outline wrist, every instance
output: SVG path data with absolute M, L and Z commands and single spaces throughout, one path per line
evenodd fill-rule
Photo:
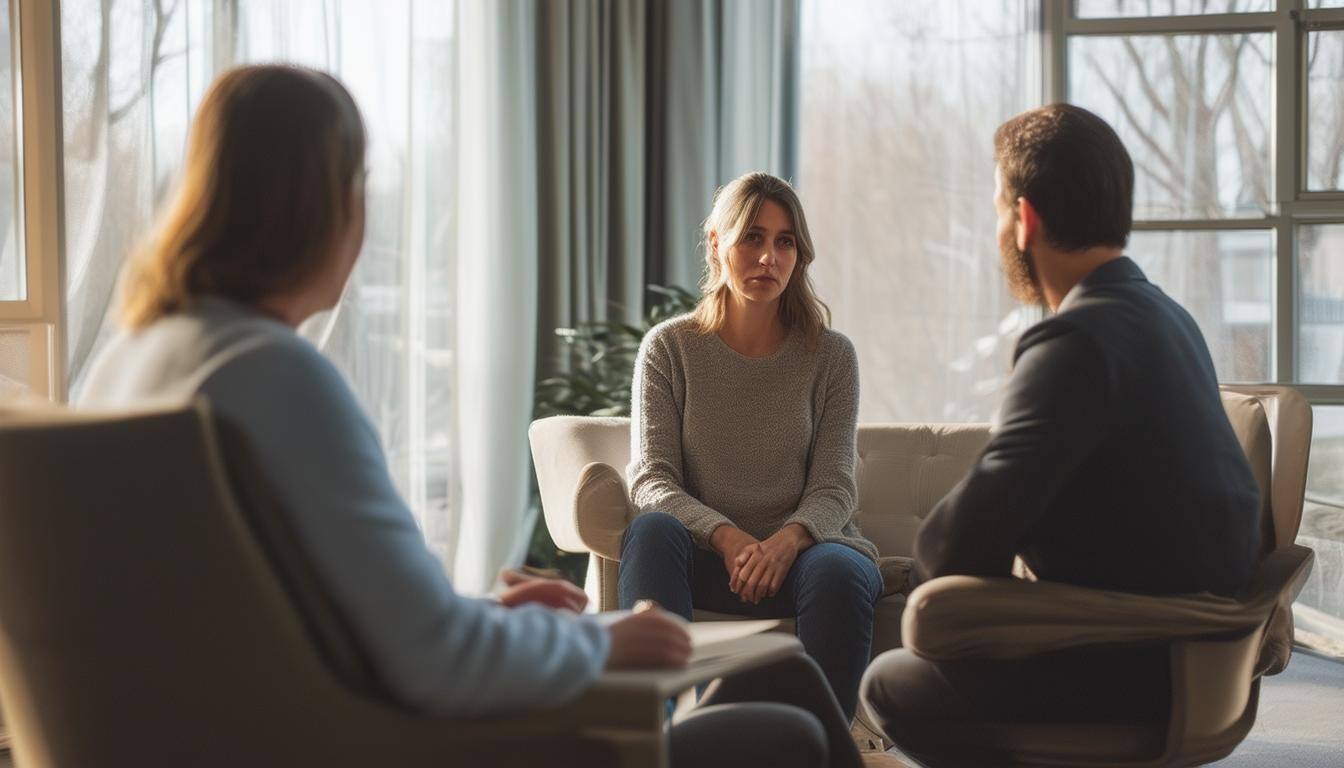
M 815 543 L 813 538 L 805 526 L 800 523 L 795 522 L 785 526 L 782 530 L 788 536 L 788 540 L 797 552 L 801 552 Z
M 709 541 L 711 548 L 720 554 L 724 554 L 731 544 L 738 529 L 731 525 L 726 523 L 720 523 L 710 534 Z

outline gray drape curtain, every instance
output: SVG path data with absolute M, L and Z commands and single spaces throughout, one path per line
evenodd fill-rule
M 747 170 L 765 170 L 790 178 L 797 164 L 798 0 L 594 0 L 583 2 L 461 0 L 458 286 L 459 317 L 483 322 L 478 328 L 460 320 L 457 343 L 459 433 L 467 443 L 461 449 L 461 526 L 454 571 L 459 583 L 470 588 L 485 584 L 499 566 L 521 560 L 533 522 L 525 513 L 527 459 L 526 434 L 532 382 L 564 365 L 553 329 L 593 319 L 635 320 L 642 314 L 647 283 L 696 287 L 702 268 L 698 231 L 717 187 Z
M 796 0 L 689 0 L 653 3 L 647 62 L 649 104 L 646 269 L 649 282 L 695 287 L 703 271 L 700 225 L 709 210 L 714 189 L 742 173 L 760 169 L 791 180 L 796 175 L 799 89 L 799 9 Z
M 797 0 L 594 0 L 590 2 L 556 3 L 538 2 L 537 99 L 539 250 L 538 338 L 540 375 L 565 365 L 554 342 L 554 328 L 594 319 L 636 320 L 643 311 L 646 284 L 674 284 L 694 290 L 701 276 L 700 228 L 717 187 L 747 170 L 765 170 L 789 179 L 797 169 L 798 11 Z

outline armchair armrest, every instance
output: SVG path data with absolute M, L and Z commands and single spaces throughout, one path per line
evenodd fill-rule
M 592 553 L 619 562 L 621 545 L 626 528 L 636 512 L 629 499 L 624 480 L 616 469 L 605 463 L 594 462 L 586 465 L 580 472 L 574 496 L 572 521 L 573 533 Z M 548 516 L 548 526 L 553 520 Z
M 1143 643 L 1245 634 L 1267 623 L 1276 607 L 1290 606 L 1310 568 L 1313 555 L 1308 548 L 1292 545 L 1278 549 L 1263 560 L 1249 589 L 1241 600 L 1206 594 L 1152 596 L 1100 590 L 1044 581 L 1028 582 L 1012 578 L 950 576 L 933 579 L 911 592 L 902 621 L 904 646 L 922 658 L 938 661 L 968 658 L 1008 659 L 1082 646 Z
M 606 559 L 619 555 L 619 546 L 630 512 L 622 476 L 615 468 L 629 459 L 629 419 L 613 417 L 552 416 L 534 421 L 529 428 L 529 438 L 544 517 L 551 536 L 560 550 L 577 553 L 592 552 Z

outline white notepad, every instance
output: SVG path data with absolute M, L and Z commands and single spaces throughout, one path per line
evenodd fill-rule
M 691 664 L 705 660 L 723 657 L 741 650 L 739 641 L 744 638 L 775 629 L 781 624 L 777 619 L 759 620 L 689 622 L 684 624 L 691 638 L 692 646 Z M 631 615 L 630 610 L 601 612 L 593 617 L 604 626 Z

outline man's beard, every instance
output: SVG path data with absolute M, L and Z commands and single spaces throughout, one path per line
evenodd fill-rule
M 1001 246 L 1001 265 L 1012 295 L 1020 302 L 1032 306 L 1044 306 L 1046 302 L 1038 280 L 1034 266 L 1028 253 L 1018 249 L 1012 244 Z

